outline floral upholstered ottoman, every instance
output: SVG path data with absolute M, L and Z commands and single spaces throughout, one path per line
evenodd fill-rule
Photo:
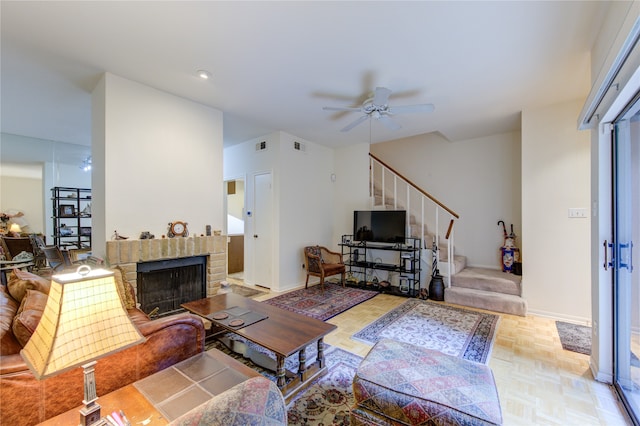
M 502 412 L 492 371 L 488 366 L 412 345 L 386 339 L 378 342 L 371 350 L 359 366 L 353 381 L 355 404 L 351 411 L 352 425 L 376 425 L 380 424 L 405 425 L 502 425 Z

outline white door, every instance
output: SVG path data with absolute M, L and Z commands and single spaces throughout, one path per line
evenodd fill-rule
M 255 284 L 271 289 L 272 282 L 273 242 L 272 231 L 272 180 L 271 173 L 262 173 L 254 176 L 254 184 L 253 239 L 253 259 Z

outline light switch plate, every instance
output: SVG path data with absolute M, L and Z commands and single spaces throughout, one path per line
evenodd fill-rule
M 568 217 L 571 218 L 587 218 L 587 209 L 585 208 L 569 208 L 568 211 Z

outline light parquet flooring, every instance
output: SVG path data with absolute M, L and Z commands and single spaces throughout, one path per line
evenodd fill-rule
M 556 425 L 560 426 L 577 425 L 626 425 L 631 423 L 626 416 L 611 386 L 595 381 L 589 367 L 589 356 L 563 350 L 553 319 L 530 315 L 522 317 L 499 313 L 500 319 L 489 364 L 493 371 L 499 393 L 505 425 Z M 337 330 L 326 336 L 325 342 L 362 356 L 367 354 L 371 346 L 351 339 L 351 335 L 408 299 L 401 297 L 381 294 L 328 320 L 337 326 Z M 273 293 L 255 298 L 265 300 L 278 294 Z

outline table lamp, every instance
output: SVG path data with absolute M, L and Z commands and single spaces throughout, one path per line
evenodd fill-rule
M 15 237 L 19 237 L 21 232 L 22 232 L 20 225 L 19 225 L 16 223 L 12 223 L 9 229 L 9 233 Z
M 84 369 L 84 406 L 80 411 L 80 421 L 83 426 L 107 424 L 100 416 L 100 406 L 97 402 L 94 368 L 98 359 L 143 342 L 144 338 L 130 320 L 118 294 L 113 272 L 102 269 L 92 269 L 87 265 L 81 265 L 76 272 L 57 275 L 53 275 L 48 299 L 40 321 L 32 336 L 20 353 L 35 377 L 40 380 L 80 366 Z

